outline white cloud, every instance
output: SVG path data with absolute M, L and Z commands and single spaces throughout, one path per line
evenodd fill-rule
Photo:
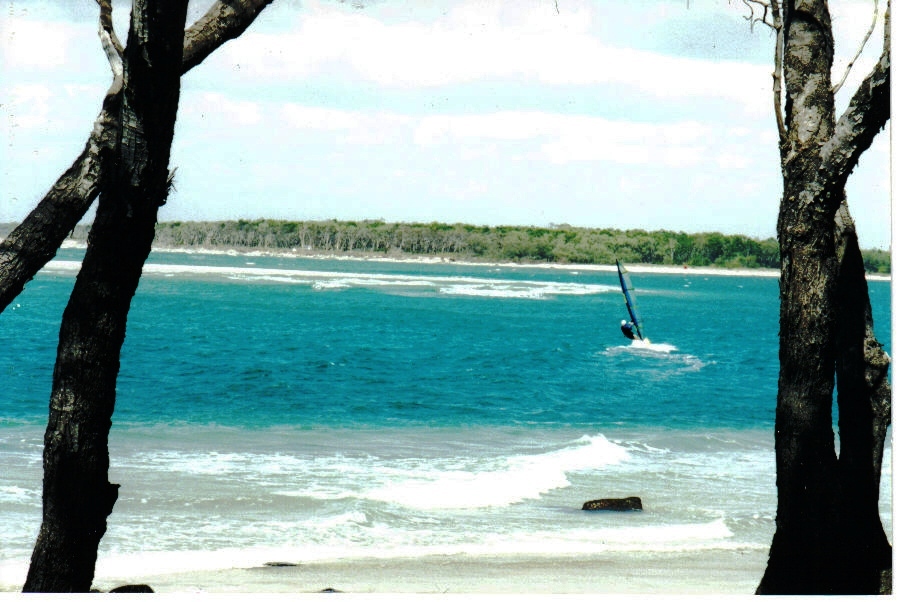
M 419 119 L 414 130 L 414 142 L 422 146 L 430 146 L 458 140 L 522 140 L 549 135 L 564 121 L 565 117 L 539 112 L 526 112 L 506 111 L 487 114 L 473 115 L 441 115 L 424 117 Z
M 43 70 L 65 66 L 69 57 L 68 51 L 79 32 L 76 27 L 62 22 L 32 20 L 24 18 L 11 17 L 3 20 L 0 30 L 0 69 L 26 68 Z
M 90 84 L 64 84 L 62 88 L 66 98 L 70 99 L 87 97 L 98 102 L 104 97 L 107 89 L 101 86 Z
M 534 141 L 539 147 L 533 158 L 559 163 L 588 161 L 635 164 L 657 164 L 675 167 L 694 165 L 705 161 L 706 150 L 714 137 L 710 127 L 696 122 L 661 124 L 615 121 L 589 116 L 574 116 L 537 112 L 508 112 L 483 115 L 437 116 L 422 118 L 415 129 L 414 141 L 423 147 L 441 144 L 476 144 L 488 140 L 515 141 Z
M 50 109 L 51 102 L 54 98 L 54 94 L 48 86 L 40 84 L 15 84 L 8 89 L 4 110 L 11 127 L 24 129 L 37 128 L 44 128 L 49 120 L 51 114 Z
M 416 116 L 382 112 L 351 111 L 311 107 L 288 103 L 281 108 L 281 124 L 294 130 L 287 136 L 303 139 L 316 133 L 329 135 L 329 143 L 344 144 L 384 145 L 396 150 L 404 149 L 411 143 L 426 153 L 437 153 L 460 159 L 501 157 L 505 160 L 547 161 L 556 164 L 585 162 L 652 165 L 676 168 L 690 167 L 703 164 L 715 168 L 743 169 L 753 163 L 758 145 L 767 143 L 760 131 L 742 127 L 727 131 L 694 121 L 655 123 L 610 120 L 594 116 L 557 114 L 535 111 L 502 111 L 487 114 Z
M 739 154 L 729 154 L 728 153 L 719 155 L 716 159 L 716 164 L 723 169 L 748 169 L 753 163 L 752 158 L 748 156 Z
M 302 130 L 313 133 L 327 133 L 337 136 L 337 140 L 343 144 L 363 146 L 378 145 L 396 145 L 406 140 L 411 124 L 415 123 L 415 118 L 400 114 L 380 111 L 351 111 L 301 105 L 296 103 L 286 103 L 280 109 L 283 124 L 295 130 Z M 302 132 L 285 134 L 281 131 L 281 135 L 302 136 Z
M 261 108 L 258 102 L 233 100 L 222 94 L 206 92 L 198 94 L 185 94 L 180 108 L 181 115 L 203 118 L 207 115 L 214 115 L 216 119 L 221 119 L 240 126 L 251 126 L 259 124 L 262 120 Z
M 394 88 L 433 87 L 498 79 L 511 79 L 550 85 L 622 85 L 660 99 L 704 98 L 721 99 L 746 107 L 752 116 L 768 115 L 771 90 L 770 67 L 745 63 L 693 59 L 604 45 L 590 29 L 594 18 L 592 7 L 575 7 L 558 15 L 549 1 L 518 9 L 517 4 L 466 2 L 453 5 L 444 18 L 432 22 L 405 20 L 387 23 L 364 11 L 346 12 L 345 8 L 309 3 L 297 17 L 296 26 L 285 32 L 248 33 L 224 48 L 222 60 L 263 81 L 301 80 L 314 76 L 356 76 L 381 86 Z
M 282 107 L 281 111 L 285 124 L 293 128 L 319 130 L 356 130 L 370 124 L 364 113 L 326 108 L 304 106 L 293 103 L 287 103 Z

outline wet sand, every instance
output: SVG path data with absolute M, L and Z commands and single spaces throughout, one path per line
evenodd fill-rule
M 158 593 L 210 593 L 215 594 L 264 593 L 314 594 L 329 589 L 351 594 L 670 594 L 688 595 L 717 594 L 752 595 L 762 575 L 766 560 L 766 551 L 714 550 L 698 552 L 657 554 L 623 553 L 581 557 L 569 556 L 505 557 L 434 556 L 418 558 L 367 559 L 302 563 L 297 565 L 172 573 L 161 575 L 117 575 L 112 579 L 98 574 L 94 585 L 104 590 L 125 583 L 147 583 Z

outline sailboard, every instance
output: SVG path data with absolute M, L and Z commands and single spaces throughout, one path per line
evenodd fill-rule
M 634 326 L 639 340 L 645 341 L 645 337 L 643 331 L 643 321 L 639 313 L 634 294 L 634 288 L 625 267 L 617 260 L 616 262 L 620 283 L 625 300 L 627 309 L 630 316 L 632 325 Z

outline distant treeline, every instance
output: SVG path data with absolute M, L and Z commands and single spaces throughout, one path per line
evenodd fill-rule
M 739 267 L 778 267 L 778 245 L 774 239 L 759 241 L 743 236 L 729 236 L 715 233 L 693 234 L 659 231 L 578 228 L 565 225 L 546 228 L 511 226 L 477 226 L 465 224 L 423 223 L 391 223 L 380 221 L 306 221 L 240 220 L 224 222 L 170 222 L 157 225 L 156 242 L 159 246 L 194 246 L 269 249 L 295 249 L 310 252 L 337 253 L 372 253 L 388 255 L 427 255 L 490 261 L 522 261 L 597 264 L 612 264 L 615 258 L 631 263 Z
M 393 223 L 376 220 L 356 221 L 319 221 L 240 220 L 215 222 L 166 222 L 157 225 L 155 244 L 160 247 L 192 247 L 285 250 L 325 253 L 373 253 L 387 255 L 431 255 L 460 259 L 598 264 L 612 264 L 616 258 L 628 263 L 726 267 L 730 268 L 779 267 L 778 245 L 774 238 L 759 240 L 741 235 L 727 235 L 715 232 L 691 234 L 682 232 L 583 228 L 564 225 L 547 227 L 499 226 L 492 227 L 463 224 L 425 223 Z M 867 272 L 890 273 L 890 252 L 866 249 L 863 254 Z M 86 240 L 89 226 L 80 226 L 71 234 L 74 239 Z M 0 236 L 5 232 L 0 224 Z

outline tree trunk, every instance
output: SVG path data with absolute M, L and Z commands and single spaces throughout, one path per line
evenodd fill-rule
M 891 548 L 881 523 L 878 505 L 881 467 L 887 428 L 890 422 L 890 388 L 887 377 L 889 358 L 874 336 L 872 315 L 864 269 L 853 222 L 844 203 L 836 216 L 839 269 L 837 295 L 836 366 L 840 440 L 839 473 L 841 492 L 839 547 L 841 558 L 840 564 L 849 591 L 875 593 L 880 588 L 881 574 L 891 567 Z
M 829 579 L 837 573 L 830 553 L 837 541 L 834 527 L 838 522 L 837 500 L 839 496 L 837 464 L 832 426 L 832 396 L 835 364 L 833 343 L 835 263 L 832 229 L 825 226 L 828 217 L 824 211 L 814 211 L 815 203 L 800 201 L 805 188 L 799 179 L 788 182 L 778 224 L 782 261 L 780 288 L 780 369 L 775 431 L 778 501 L 775 533 L 770 552 L 769 564 L 760 587 L 764 593 L 830 593 Z
M 834 43 L 826 0 L 791 0 L 783 3 L 777 21 L 782 28 L 781 63 L 786 85 L 785 119 L 779 124 L 784 192 L 777 224 L 781 257 L 780 303 L 780 369 L 775 431 L 778 499 L 776 527 L 766 571 L 757 592 L 767 594 L 879 593 L 882 574 L 890 568 L 890 547 L 878 516 L 878 491 L 883 445 L 890 414 L 889 387 L 886 376 L 888 360 L 874 336 L 862 258 L 844 198 L 844 184 L 859 158 L 888 118 L 889 58 L 888 11 L 886 15 L 885 51 L 874 71 L 861 86 L 844 115 L 835 123 L 831 71 Z M 836 453 L 832 421 L 832 397 L 837 373 L 841 456 Z
M 88 592 L 92 583 L 99 542 L 106 529 L 106 520 L 116 500 L 118 486 L 108 483 L 108 437 L 115 400 L 115 388 L 129 307 L 151 246 L 158 207 L 164 203 L 168 190 L 168 163 L 177 108 L 187 1 L 167 2 L 160 0 L 136 0 L 133 5 L 128 43 L 124 58 L 124 85 L 116 166 L 103 190 L 85 258 L 63 318 L 50 403 L 50 417 L 45 438 L 44 462 L 43 521 L 23 591 L 37 592 Z

